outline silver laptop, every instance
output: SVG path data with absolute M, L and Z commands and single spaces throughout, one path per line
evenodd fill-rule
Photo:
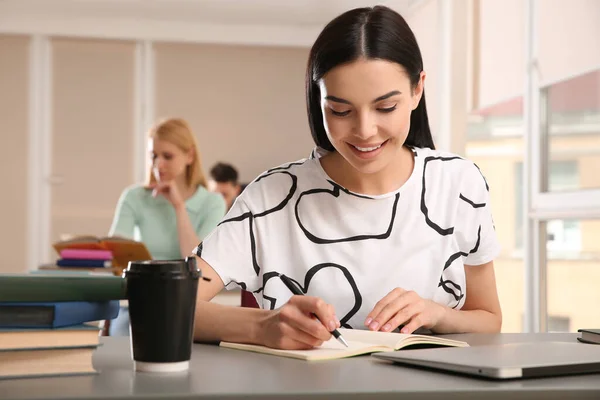
M 392 361 L 404 365 L 415 366 L 495 379 L 508 379 L 553 376 L 586 373 L 600 373 L 600 345 L 585 344 L 577 342 L 538 342 L 536 343 L 519 343 L 488 345 L 459 348 L 437 348 L 406 350 L 372 354 L 375 358 Z

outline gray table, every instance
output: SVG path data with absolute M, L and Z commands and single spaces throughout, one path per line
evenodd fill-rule
M 103 338 L 103 345 L 95 353 L 94 364 L 101 372 L 97 375 L 35 379 L 0 380 L 0 399 L 131 399 L 135 398 L 172 399 L 180 398 L 217 399 L 240 399 L 244 398 L 265 399 L 283 398 L 338 399 L 481 399 L 490 400 L 503 398 L 518 399 L 600 399 L 600 374 L 499 382 L 399 366 L 365 356 L 341 360 L 308 362 L 198 344 L 194 345 L 190 373 L 178 375 L 161 375 L 133 372 L 128 339 L 123 337 Z M 468 334 L 464 335 L 448 335 L 448 337 L 466 341 L 475 346 L 484 344 L 556 340 L 561 341 L 575 341 L 576 334 Z

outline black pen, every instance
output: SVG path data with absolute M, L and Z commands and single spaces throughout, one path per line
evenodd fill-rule
M 298 295 L 303 296 L 304 294 L 295 284 L 290 278 L 282 274 L 278 275 L 282 281 L 290 290 L 294 295 Z M 337 340 L 345 346 L 349 348 L 349 346 L 338 330 L 334 328 L 334 330 L 330 332 Z M 312 314 L 318 321 L 318 318 L 313 312 Z

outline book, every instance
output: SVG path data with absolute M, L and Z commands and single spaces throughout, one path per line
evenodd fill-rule
M 0 302 L 0 328 L 52 328 L 77 325 L 87 322 L 106 320 L 111 320 L 117 317 L 119 310 L 119 300 L 113 300 L 111 301 L 92 302 L 82 301 L 56 302 L 31 302 L 27 303 L 15 302 Z
M 46 273 L 24 274 L 0 274 L 0 302 L 52 302 L 75 301 L 89 301 L 94 302 L 126 299 L 126 280 L 122 277 L 104 274 L 82 274 L 57 273 L 53 271 Z
M 14 350 L 62 348 L 89 346 L 95 346 L 99 345 L 99 338 L 100 328 L 89 324 L 82 324 L 74 326 L 50 329 L 0 328 L 0 351 L 7 350 Z
M 340 328 L 339 331 L 350 346 L 347 348 L 332 337 L 329 341 L 325 342 L 322 346 L 307 350 L 289 350 L 275 349 L 263 346 L 228 342 L 220 342 L 221 347 L 255 352 L 310 361 L 337 359 L 379 352 L 393 351 L 410 348 L 437 347 L 469 347 L 468 343 L 436 336 L 409 334 L 403 334 L 391 332 L 379 332 Z
M 122 273 L 122 269 L 114 267 L 108 268 L 103 267 L 99 268 L 87 267 L 60 267 L 53 263 L 51 264 L 43 264 L 38 266 L 38 270 L 33 270 L 29 272 L 32 274 L 49 274 L 56 273 L 54 274 L 73 275 L 91 275 L 89 274 L 98 275 L 115 275 L 120 276 Z
M 104 260 L 82 259 L 63 259 L 65 258 L 57 260 L 56 265 L 60 267 L 77 267 L 82 268 L 80 267 L 95 268 L 111 268 L 113 263 L 109 260 Z
M 77 236 L 64 240 L 53 243 L 53 247 L 58 254 L 63 250 L 67 249 L 100 250 L 106 250 L 111 251 L 113 257 L 112 261 L 114 266 L 120 267 L 122 269 L 126 268 L 130 261 L 138 261 L 151 260 L 152 258 L 144 243 L 130 239 L 116 236 L 99 237 L 87 235 L 88 236 Z
M 98 260 L 112 260 L 113 256 L 111 251 L 107 250 L 78 249 L 69 248 L 65 248 L 59 252 L 61 259 L 78 259 L 83 260 L 87 259 Z
M 579 329 L 578 332 L 582 333 L 578 339 L 581 342 L 591 344 L 600 344 L 600 329 Z
M 97 346 L 89 346 L 85 347 L 53 349 L 17 350 L 0 351 L 0 379 L 7 379 L 31 377 L 56 376 L 69 375 L 90 374 L 96 372 L 92 363 L 92 355 Z

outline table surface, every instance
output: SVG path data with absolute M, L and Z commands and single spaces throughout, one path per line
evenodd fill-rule
M 94 366 L 99 370 L 98 374 L 83 376 L 4 380 L 0 380 L 0 399 L 59 399 L 76 398 L 87 399 L 190 398 L 207 399 L 275 398 L 382 399 L 404 397 L 420 399 L 469 399 L 484 398 L 488 400 L 503 398 L 529 399 L 600 398 L 600 374 L 594 374 L 506 381 L 495 381 L 402 366 L 364 356 L 338 360 L 311 362 L 222 348 L 214 345 L 194 344 L 189 373 L 168 374 L 137 373 L 133 371 L 128 337 L 103 337 L 101 346 L 94 354 Z M 541 334 L 477 334 L 445 335 L 449 338 L 467 341 L 471 346 L 505 343 L 551 341 L 576 341 L 577 334 L 545 333 Z

